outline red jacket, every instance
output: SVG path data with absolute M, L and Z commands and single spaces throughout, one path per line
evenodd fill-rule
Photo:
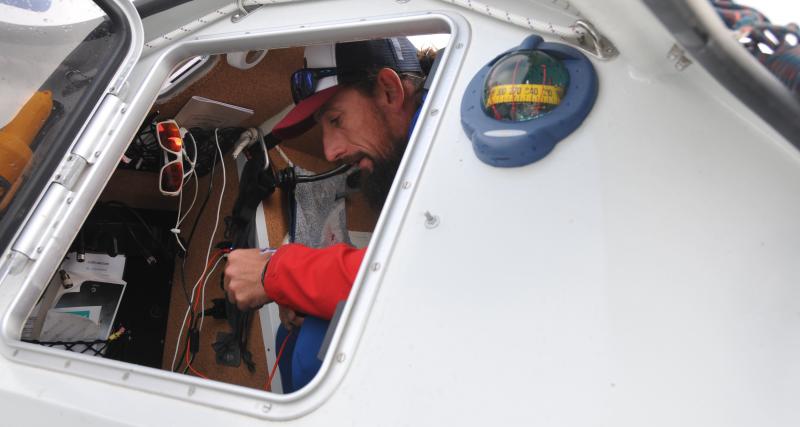
M 280 247 L 269 261 L 266 273 L 262 284 L 268 297 L 281 305 L 309 315 L 329 320 L 333 315 L 337 303 L 347 298 L 366 250 L 352 247 L 345 244 L 338 244 L 322 249 L 315 249 L 299 244 L 288 244 Z

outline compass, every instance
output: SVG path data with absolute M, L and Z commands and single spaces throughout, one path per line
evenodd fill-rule
M 477 157 L 487 164 L 498 167 L 510 167 L 523 166 L 534 162 L 548 155 L 557 143 L 578 128 L 590 111 L 597 96 L 598 84 L 596 73 L 590 61 L 576 49 L 560 43 L 544 42 L 541 37 L 533 35 L 528 37 L 518 46 L 499 55 L 483 67 L 472 79 L 463 98 L 461 108 L 462 127 L 470 138 Z

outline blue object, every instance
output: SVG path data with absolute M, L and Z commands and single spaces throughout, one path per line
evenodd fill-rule
M 307 316 L 296 334 L 290 336 L 279 362 L 279 366 L 284 393 L 289 393 L 299 390 L 310 382 L 320 369 L 322 362 L 318 357 L 320 349 L 330 322 L 319 318 Z M 281 325 L 278 329 L 276 336 L 276 349 L 280 347 L 289 332 Z
M 0 0 L 0 3 L 6 4 L 12 6 L 37 12 L 41 12 L 46 11 L 51 7 L 51 0 Z
M 598 92 L 598 80 L 595 70 L 588 58 L 576 49 L 560 43 L 544 42 L 540 36 L 533 35 L 528 37 L 518 46 L 499 55 L 483 67 L 471 80 L 463 97 L 461 107 L 461 116 L 462 126 L 472 143 L 475 154 L 483 162 L 496 167 L 514 167 L 523 166 L 539 160 L 549 154 L 556 144 L 579 127 L 593 106 Z M 569 82 L 564 95 L 557 106 L 550 111 L 528 120 L 522 121 L 499 120 L 486 114 L 483 107 L 484 89 L 488 77 L 494 66 L 500 61 L 510 56 L 524 51 L 535 51 L 542 52 L 561 62 L 569 74 Z

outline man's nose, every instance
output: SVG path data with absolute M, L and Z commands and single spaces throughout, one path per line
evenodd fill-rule
M 345 153 L 345 144 L 332 138 L 323 136 L 323 144 L 324 152 L 326 159 L 330 162 L 334 162 L 342 158 Z

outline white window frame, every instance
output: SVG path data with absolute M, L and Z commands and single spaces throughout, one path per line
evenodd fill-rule
M 297 46 L 397 35 L 447 33 L 451 36 L 412 135 L 371 241 L 319 372 L 309 385 L 294 393 L 281 395 L 133 364 L 63 351 L 19 341 L 22 325 L 60 263 L 59 256 L 44 256 L 14 272 L 2 292 L 17 292 L 0 325 L 0 353 L 15 362 L 102 381 L 119 386 L 158 394 L 270 420 L 293 419 L 309 413 L 322 405 L 342 381 L 352 360 L 380 287 L 383 271 L 391 260 L 393 244 L 408 212 L 409 205 L 441 120 L 443 108 L 458 108 L 459 94 L 453 93 L 469 44 L 471 27 L 461 15 L 445 12 L 428 12 L 367 18 L 261 31 L 240 31 L 188 38 L 165 47 L 156 57 L 149 56 L 148 73 L 129 85 L 130 103 L 122 109 L 117 132 L 110 136 L 110 148 L 98 156 L 97 162 L 70 196 L 71 206 L 64 210 L 64 219 L 53 226 L 61 239 L 47 247 L 47 254 L 65 254 L 77 229 L 87 217 L 142 119 L 156 99 L 160 88 L 171 72 L 181 61 L 196 55 Z

